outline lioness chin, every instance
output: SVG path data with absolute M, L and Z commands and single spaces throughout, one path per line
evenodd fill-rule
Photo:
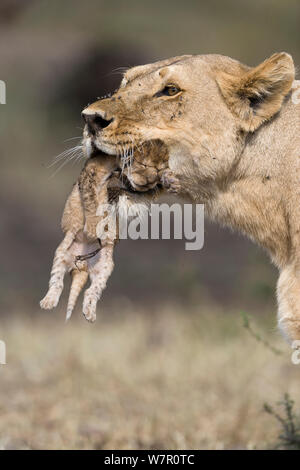
M 87 152 L 93 153 L 93 149 L 98 149 L 108 154 L 125 156 L 132 149 L 143 145 L 145 141 L 157 139 L 167 147 L 169 156 L 170 177 L 169 186 L 196 203 L 205 203 L 207 214 L 214 219 L 241 231 L 266 248 L 280 272 L 277 290 L 279 307 L 279 326 L 289 341 L 300 339 L 300 132 L 299 99 L 295 99 L 296 87 L 294 62 L 289 54 L 277 53 L 253 69 L 230 58 L 217 55 L 181 56 L 128 70 L 125 74 L 120 87 L 111 97 L 100 100 L 87 107 L 82 113 L 85 120 L 84 141 Z M 133 156 L 129 178 L 133 188 L 139 189 L 141 173 L 135 171 L 135 161 Z M 145 174 L 149 169 L 145 158 Z

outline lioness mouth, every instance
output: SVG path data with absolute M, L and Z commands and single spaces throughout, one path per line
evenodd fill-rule
M 100 149 L 95 142 L 91 141 L 91 151 L 90 158 L 97 156 L 109 159 L 110 162 L 115 162 L 115 168 L 111 177 L 110 186 L 112 190 L 117 190 L 129 193 L 138 198 L 143 195 L 148 196 L 155 196 L 160 189 L 164 187 L 162 183 L 162 177 L 164 172 L 168 166 L 169 154 L 168 149 L 164 142 L 158 139 L 151 139 L 153 140 L 140 141 L 130 149 L 130 153 L 123 154 L 118 150 L 118 146 L 110 146 L 106 149 L 103 144 Z

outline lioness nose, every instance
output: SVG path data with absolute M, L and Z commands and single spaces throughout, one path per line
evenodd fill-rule
M 89 132 L 94 135 L 98 131 L 107 127 L 113 120 L 113 119 L 108 120 L 103 117 L 99 114 L 95 113 L 96 114 L 90 114 L 83 111 L 82 116 L 84 120 L 87 125 Z

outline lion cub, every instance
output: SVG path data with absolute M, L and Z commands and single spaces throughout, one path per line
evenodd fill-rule
M 126 194 L 125 203 L 128 208 L 132 203 L 151 200 L 154 195 L 151 191 L 159 183 L 163 186 L 166 180 L 164 176 L 168 174 L 168 155 L 160 142 L 152 141 L 134 152 L 134 158 L 130 165 L 123 168 L 121 176 L 119 168 L 119 159 L 101 154 L 88 159 L 65 205 L 61 225 L 65 236 L 55 253 L 49 284 L 49 289 L 45 297 L 40 301 L 40 306 L 45 309 L 51 309 L 57 306 L 63 289 L 63 281 L 66 272 L 70 272 L 72 277 L 66 319 L 70 318 L 79 295 L 90 276 L 91 284 L 85 293 L 83 304 L 83 314 L 88 321 L 94 322 L 96 318 L 96 307 L 114 267 L 113 256 L 114 247 L 118 237 L 118 220 L 115 213 L 122 195 Z M 129 184 L 129 176 L 132 179 L 136 193 L 129 192 L 124 184 L 123 179 Z M 109 205 L 110 212 L 106 212 L 101 216 L 97 215 L 97 209 L 102 205 Z M 145 160 L 151 161 L 151 168 L 146 176 L 141 176 L 145 169 Z M 99 239 L 97 233 L 100 224 L 104 236 Z M 158 151 L 162 158 L 158 163 L 157 155 Z
M 97 155 L 87 161 L 65 205 L 61 223 L 65 237 L 55 252 L 48 292 L 40 304 L 42 308 L 49 309 L 56 307 L 63 289 L 63 282 L 64 276 L 67 271 L 71 273 L 72 281 L 67 309 L 67 319 L 70 318 L 79 294 L 90 276 L 91 284 L 84 295 L 83 312 L 87 320 L 96 321 L 96 305 L 106 285 L 108 279 L 113 269 L 113 250 L 116 239 L 116 233 L 108 233 L 103 241 L 97 240 L 96 227 L 101 218 L 96 215 L 97 209 L 100 204 L 108 204 L 108 188 L 113 172 L 116 168 L 116 162 L 113 158 L 109 158 L 105 155 Z

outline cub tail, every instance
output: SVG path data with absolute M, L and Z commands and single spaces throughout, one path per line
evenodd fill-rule
M 79 296 L 79 295 L 86 283 L 88 279 L 88 274 L 86 266 L 85 269 L 73 269 L 71 272 L 72 279 L 70 291 L 67 308 L 66 321 L 70 319 L 77 300 Z

